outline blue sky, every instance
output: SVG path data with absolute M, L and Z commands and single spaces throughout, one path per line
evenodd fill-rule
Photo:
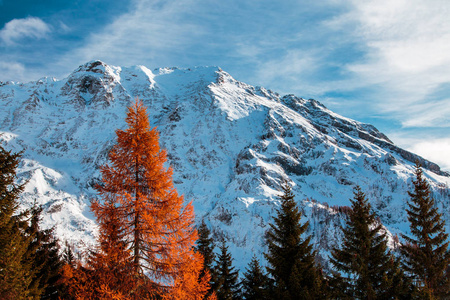
M 260 85 L 283 94 L 292 93 L 305 98 L 314 98 L 341 115 L 372 124 L 388 135 L 394 142 L 435 162 L 450 172 L 450 17 L 450 2 L 446 0 L 384 0 L 370 1 L 348 0 L 297 1 L 285 0 L 279 1 L 257 0 L 239 1 L 195 0 L 159 1 L 140 0 L 124 1 L 111 0 L 71 1 L 49 0 L 0 0 L 0 81 L 30 81 L 46 76 L 63 77 L 88 60 L 99 59 L 109 64 L 119 66 L 144 65 L 151 69 L 161 67 L 219 66 L 237 79 L 252 85 Z

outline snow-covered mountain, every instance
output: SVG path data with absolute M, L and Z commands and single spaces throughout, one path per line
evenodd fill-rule
M 447 232 L 450 232 L 450 174 L 442 171 L 437 165 L 398 147 L 374 127 L 337 115 L 315 100 L 307 100 L 291 95 L 281 96 L 274 92 L 237 81 L 219 68 L 208 67 L 187 69 L 167 68 L 150 70 L 143 66 L 126 68 L 109 66 L 99 61 L 90 61 L 62 80 L 47 78 L 25 84 L 12 82 L 0 83 L 0 138 L 9 150 L 23 151 L 23 159 L 18 171 L 20 181 L 28 181 L 22 197 L 24 205 L 30 205 L 35 201 L 45 206 L 43 222 L 45 227 L 54 226 L 59 237 L 81 245 L 93 243 L 96 227 L 88 208 L 89 199 L 97 196 L 91 186 L 99 179 L 98 167 L 106 162 L 108 152 L 115 141 L 115 130 L 125 126 L 126 107 L 138 96 L 147 105 L 151 124 L 160 130 L 160 142 L 167 151 L 173 169 L 175 186 L 187 201 L 193 201 L 197 219 L 205 218 L 216 238 L 225 237 L 230 243 L 237 268 L 244 268 L 254 253 L 260 255 L 264 248 L 264 236 L 278 203 L 279 189 L 284 180 L 291 184 L 297 200 L 310 223 L 310 233 L 322 259 L 326 263 L 329 247 L 340 240 L 338 227 L 342 222 L 355 184 L 360 185 L 391 237 L 409 230 L 404 209 L 413 177 L 414 161 L 419 160 L 424 167 L 438 205 L 447 223 Z

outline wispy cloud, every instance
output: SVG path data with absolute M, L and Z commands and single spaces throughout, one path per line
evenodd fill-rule
M 170 63 L 171 57 L 177 53 L 182 56 L 185 48 L 189 46 L 195 38 L 202 34 L 203 29 L 195 24 L 180 20 L 194 5 L 193 1 L 188 0 L 164 3 L 160 1 L 153 1 L 139 0 L 134 2 L 135 7 L 117 18 L 110 24 L 97 31 L 92 32 L 87 38 L 83 46 L 74 49 L 66 54 L 61 60 L 61 64 L 66 65 L 75 62 L 82 63 L 91 59 L 102 59 L 108 62 L 125 65 L 136 64 L 143 64 L 160 60 L 160 66 L 165 63 Z
M 327 101 L 342 113 L 356 118 L 385 115 L 397 120 L 403 127 L 439 126 L 443 127 L 450 126 L 449 112 L 450 102 L 448 95 L 450 88 L 450 20 L 450 3 L 445 0 L 421 1 L 423 0 L 335 1 L 329 0 L 326 6 L 335 8 L 334 12 L 321 15 L 317 10 L 311 16 L 318 18 L 315 22 L 298 27 L 297 32 L 289 31 L 289 37 L 297 39 L 298 43 L 292 43 L 282 34 L 278 42 L 290 50 L 284 51 L 280 50 L 278 54 L 265 58 L 262 54 L 265 45 L 252 44 L 247 54 L 254 55 L 259 59 L 255 76 L 262 85 L 276 83 L 282 90 Z M 436 94 L 443 89 L 448 93 Z
M 450 127 L 450 98 L 445 98 L 438 101 L 429 101 L 431 102 L 424 101 L 413 105 L 405 112 L 409 115 L 403 121 L 403 126 L 408 127 Z
M 218 65 L 240 80 L 255 85 L 261 85 L 281 93 L 294 93 L 299 96 L 316 98 L 338 113 L 361 121 L 372 122 L 383 131 L 396 130 L 409 133 L 424 127 L 435 132 L 445 132 L 450 125 L 450 18 L 450 3 L 446 0 L 389 0 L 367 1 L 353 0 L 291 1 L 253 0 L 181 0 L 175 1 L 147 0 L 120 1 L 99 0 L 85 5 L 73 4 L 69 2 L 43 21 L 39 16 L 12 20 L 0 30 L 1 80 L 33 80 L 46 75 L 61 77 L 90 59 L 101 59 L 110 64 L 124 66 L 142 64 L 148 67 Z M 425 140 L 441 140 L 442 136 L 422 135 Z M 405 144 L 411 149 L 417 141 Z M 113 9 L 104 9 L 100 2 Z
M 256 75 L 256 81 L 269 88 L 272 82 L 276 82 L 277 88 L 283 90 L 278 90 L 278 92 L 287 93 L 291 93 L 294 91 L 289 91 L 292 86 L 297 86 L 297 88 L 302 89 L 303 96 L 310 94 L 316 94 L 322 92 L 320 88 L 311 83 L 309 79 L 310 74 L 314 73 L 319 65 L 319 62 L 317 58 L 314 54 L 304 50 L 290 50 L 283 55 L 277 58 L 265 61 L 258 62 L 258 71 Z
M 444 0 L 423 1 L 417 0 L 408 1 L 404 0 L 357 1 L 352 0 L 353 10 L 333 20 L 330 25 L 348 29 L 353 27 L 352 34 L 367 46 L 365 58 L 355 63 L 348 64 L 346 68 L 357 76 L 364 85 L 375 85 L 379 87 L 378 99 L 375 108 L 383 112 L 396 114 L 404 126 L 431 126 L 436 121 L 445 119 L 445 112 L 448 116 L 449 99 L 445 98 L 435 102 L 432 95 L 437 89 L 450 82 L 450 20 L 448 16 L 450 12 L 450 5 Z M 450 126 L 447 119 L 445 123 L 440 125 Z M 429 101 L 433 101 L 431 106 Z
M 442 169 L 450 172 L 450 158 L 447 153 L 450 153 L 450 138 L 446 137 L 431 137 L 427 134 L 419 134 L 419 136 L 411 137 L 411 134 L 403 134 L 395 133 L 388 136 L 396 143 L 400 146 L 412 152 L 422 156 L 427 159 L 433 162 L 438 164 Z
M 448 153 L 450 153 L 450 138 L 445 138 L 441 139 L 421 140 L 412 141 L 409 146 L 407 146 L 409 150 L 425 157 L 441 166 L 441 168 L 445 170 L 450 172 L 450 159 L 448 159 Z
M 257 84 L 265 84 L 257 81 L 262 78 L 269 82 L 278 77 L 283 70 L 287 76 L 289 67 L 296 66 L 291 73 L 291 77 L 295 77 L 301 69 L 315 66 L 310 63 L 306 67 L 308 51 L 303 51 L 314 38 L 315 34 L 310 32 L 307 37 L 303 33 L 314 27 L 313 22 L 319 12 L 333 10 L 320 7 L 312 8 L 314 1 L 306 5 L 290 1 L 275 2 L 267 0 L 254 0 L 245 2 L 233 0 L 228 1 L 184 0 L 173 2 L 135 0 L 133 8 L 116 19 L 112 23 L 96 32 L 92 32 L 83 46 L 74 49 L 65 55 L 62 64 L 75 60 L 81 63 L 90 59 L 99 58 L 112 63 L 126 65 L 133 64 L 145 64 L 149 66 L 168 66 L 219 65 L 233 74 L 241 73 L 240 79 Z M 267 67 L 274 67 L 278 63 L 281 69 L 271 77 L 267 73 Z M 289 59 L 293 59 L 298 63 L 294 64 Z M 296 45 L 303 44 L 298 50 Z
M 0 39 L 7 45 L 12 45 L 20 41 L 25 38 L 40 39 L 45 38 L 51 30 L 49 26 L 43 21 L 39 18 L 35 17 L 28 17 L 21 19 L 14 19 L 5 24 L 3 28 L 0 31 Z
M 7 76 L 4 77 L 9 78 L 22 78 L 25 72 L 25 66 L 22 64 L 16 62 L 12 62 L 0 61 L 0 69 L 3 71 L 1 72 Z
M 3 58 L 0 57 L 0 68 L 2 77 L 6 78 L 6 80 L 2 78 L 1 80 L 19 82 L 28 82 L 29 78 L 33 78 L 33 81 L 43 77 L 40 71 L 33 69 L 26 68 L 26 67 L 23 63 L 16 61 L 8 60 L 9 57 Z

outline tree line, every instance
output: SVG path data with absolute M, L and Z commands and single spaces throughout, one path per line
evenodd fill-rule
M 396 253 L 388 248 L 386 234 L 381 223 L 376 221 L 376 217 L 369 202 L 360 187 L 356 186 L 346 224 L 342 229 L 343 239 L 340 245 L 332 249 L 330 259 L 333 269 L 325 273 L 315 259 L 316 254 L 311 244 L 311 236 L 305 236 L 309 222 L 301 223 L 302 214 L 295 201 L 290 186 L 285 183 L 280 200 L 281 204 L 270 226 L 266 239 L 268 248 L 264 256 L 267 266 L 265 272 L 256 256 L 252 258 L 240 282 L 236 271 L 231 266 L 232 257 L 227 253 L 226 242 L 222 242 L 215 264 L 211 264 L 214 258 L 214 246 L 208 229 L 204 223 L 199 227 L 199 250 L 208 260 L 204 267 L 212 273 L 211 292 L 215 292 L 219 299 L 227 300 L 242 299 L 252 300 L 261 299 L 291 300 L 298 299 L 450 299 L 450 255 L 448 237 L 442 217 L 435 205 L 435 201 L 431 196 L 430 187 L 423 176 L 421 167 L 416 165 L 413 191 L 408 192 L 410 199 L 406 208 L 412 236 L 403 235 L 404 242 Z
M 333 270 L 325 272 L 317 262 L 310 236 L 306 235 L 309 224 L 302 222 L 302 215 L 289 185 L 285 183 L 277 212 L 266 235 L 267 250 L 263 262 L 254 256 L 241 277 L 233 265 L 233 260 L 225 240 L 219 241 L 218 251 L 208 226 L 203 221 L 196 229 L 192 203 L 185 204 L 173 186 L 171 169 L 164 167 L 166 152 L 160 148 L 158 132 L 150 127 L 146 109 L 140 100 L 128 108 L 125 130 L 116 130 L 117 142 L 109 154 L 109 162 L 100 168 L 101 182 L 95 187 L 100 197 L 90 203 L 99 227 L 96 246 L 76 255 L 67 243 L 63 250 L 51 229 L 42 230 L 39 225 L 42 208 L 36 205 L 29 210 L 19 211 L 18 197 L 25 187 L 15 183 L 17 167 L 20 161 L 20 153 L 13 153 L 0 147 L 0 299 L 207 299 L 211 300 L 260 299 L 443 299 L 450 297 L 450 255 L 444 221 L 436 206 L 419 164 L 415 171 L 414 190 L 410 192 L 407 212 L 412 236 L 403 236 L 404 241 L 398 253 L 390 250 L 381 224 L 375 221 L 375 216 L 363 191 L 356 186 L 346 224 L 342 229 L 344 238 L 341 245 L 331 250 L 330 260 Z

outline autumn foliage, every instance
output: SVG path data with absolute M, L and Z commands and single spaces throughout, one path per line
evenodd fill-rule
M 172 183 L 172 170 L 164 167 L 166 160 L 166 152 L 160 148 L 158 132 L 150 126 L 146 110 L 141 101 L 137 100 L 128 110 L 126 120 L 129 127 L 125 130 L 117 130 L 117 143 L 109 153 L 109 164 L 101 166 L 102 182 L 96 187 L 102 201 L 93 201 L 91 207 L 100 225 L 99 242 L 98 248 L 89 254 L 85 265 L 72 268 L 71 272 L 66 272 L 71 278 L 74 293 L 78 299 L 150 299 L 154 298 L 171 299 L 202 299 L 209 287 L 209 276 L 205 276 L 199 281 L 199 275 L 203 267 L 203 257 L 192 250 L 198 234 L 194 227 L 194 215 L 192 203 L 184 205 L 182 196 L 178 195 Z

